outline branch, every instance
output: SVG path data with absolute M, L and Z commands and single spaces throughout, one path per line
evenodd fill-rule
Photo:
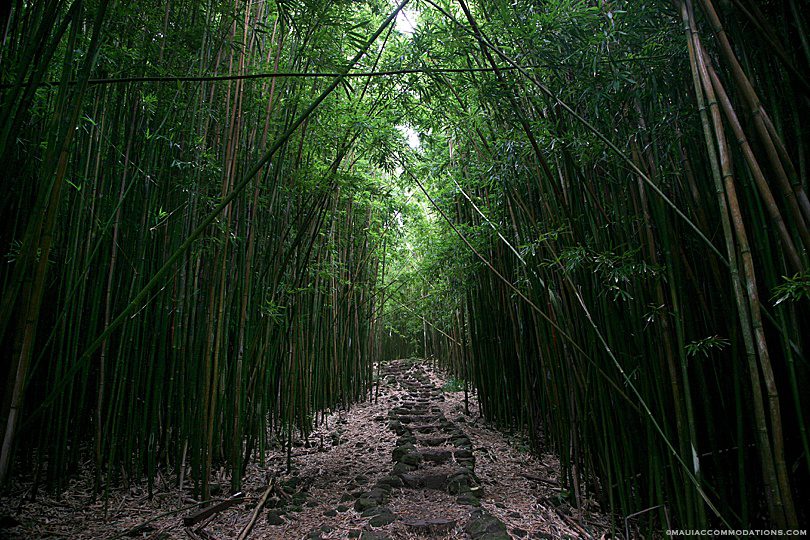
M 561 64 L 536 64 L 520 67 L 508 65 L 494 67 L 470 68 L 406 68 L 394 70 L 372 71 L 355 72 L 342 75 L 338 72 L 265 72 L 252 74 L 234 75 L 190 76 L 148 76 L 88 79 L 87 85 L 95 85 L 120 84 L 149 82 L 164 83 L 237 81 L 235 80 L 257 80 L 281 78 L 333 78 L 342 76 L 355 78 L 392 76 L 412 74 L 471 73 L 545 68 L 562 67 Z M 605 60 L 598 63 L 621 63 L 668 58 L 666 55 L 619 59 Z M 35 87 L 58 87 L 65 84 L 74 86 L 78 81 L 70 80 L 68 81 L 45 81 L 38 83 Z M 0 90 L 27 86 L 31 83 L 0 83 Z

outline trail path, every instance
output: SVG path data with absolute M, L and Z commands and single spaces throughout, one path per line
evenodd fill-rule
M 188 528 L 182 527 L 184 512 L 159 519 L 132 534 L 135 538 L 204 540 L 234 538 L 250 519 L 254 505 L 274 477 L 278 482 L 249 537 L 253 539 L 334 539 L 338 538 L 385 539 L 435 538 L 493 540 L 516 538 L 603 538 L 609 523 L 591 501 L 589 510 L 572 509 L 561 496 L 558 459 L 548 454 L 538 459 L 528 454 L 518 439 L 508 437 L 486 426 L 477 416 L 475 400 L 470 398 L 470 415 L 464 414 L 463 393 L 442 391 L 444 380 L 424 364 L 402 360 L 385 365 L 377 399 L 354 406 L 349 412 L 333 413 L 307 441 L 296 441 L 293 451 L 294 472 L 286 474 L 286 454 L 271 451 L 263 468 L 253 463 L 244 482 L 247 500 Z M 0 515 L 13 515 L 20 525 L 0 531 L 11 538 L 108 538 L 163 512 L 177 508 L 184 495 L 168 488 L 148 501 L 137 488 L 112 492 L 109 517 L 105 521 L 100 503 L 81 505 L 81 483 L 73 488 L 79 495 L 57 503 L 41 496 L 35 504 L 7 499 L 0 501 Z

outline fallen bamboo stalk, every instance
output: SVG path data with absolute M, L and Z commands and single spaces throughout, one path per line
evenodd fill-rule
M 240 533 L 236 540 L 245 540 L 248 536 L 255 525 L 259 515 L 267 500 L 275 486 L 275 480 L 273 480 L 267 488 L 260 500 L 254 509 L 250 520 L 240 532 Z
M 200 522 L 216 513 L 220 512 L 242 502 L 245 500 L 243 492 L 238 492 L 229 498 L 209 507 L 203 508 L 195 512 L 184 517 L 183 522 L 184 526 L 190 527 Z
M 142 529 L 151 523 L 161 518 L 188 510 L 199 506 L 211 501 L 202 501 L 177 509 L 161 513 L 146 520 L 147 521 L 142 522 L 135 526 L 131 527 L 120 533 L 110 538 L 109 540 L 116 540 L 119 538 L 126 536 L 131 536 L 138 533 Z

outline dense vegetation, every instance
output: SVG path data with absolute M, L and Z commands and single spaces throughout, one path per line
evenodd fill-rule
M 550 447 L 561 456 L 572 505 L 592 496 L 619 518 L 630 516 L 644 528 L 712 525 L 793 527 L 807 521 L 810 452 L 807 419 L 810 211 L 807 153 L 810 103 L 808 18 L 801 0 L 581 1 L 406 0 L 402 3 L 311 0 L 124 2 L 105 0 L 13 1 L 0 15 L 4 34 L 0 57 L 0 161 L 6 168 L 1 218 L 0 368 L 4 374 L 0 483 L 22 478 L 58 491 L 89 456 L 98 492 L 123 481 L 152 480 L 161 468 L 207 497 L 213 467 L 226 466 L 237 490 L 247 462 L 311 429 L 320 412 L 363 399 L 373 387 L 375 362 L 411 354 L 434 356 L 479 396 L 484 416 L 503 427 L 527 432 L 535 448 Z

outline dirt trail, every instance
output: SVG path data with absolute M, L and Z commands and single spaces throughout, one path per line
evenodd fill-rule
M 470 415 L 464 414 L 462 392 L 443 392 L 444 379 L 421 363 L 403 360 L 389 363 L 384 367 L 377 400 L 355 405 L 349 412 L 333 413 L 307 441 L 296 441 L 293 451 L 294 470 L 287 475 L 285 452 L 269 452 L 264 466 L 252 464 L 245 480 L 245 501 L 188 528 L 181 523 L 187 511 L 165 516 L 132 533 L 130 537 L 157 540 L 177 538 L 200 540 L 235 538 L 250 519 L 254 505 L 273 478 L 277 484 L 249 537 L 253 539 L 330 539 L 343 538 L 380 539 L 441 538 L 484 540 L 519 538 L 600 538 L 606 535 L 608 521 L 591 501 L 585 511 L 570 508 L 558 483 L 559 462 L 551 454 L 536 458 L 528 454 L 520 443 L 486 426 L 477 416 L 475 400 L 470 400 Z M 188 495 L 167 486 L 149 501 L 139 487 L 113 491 L 106 520 L 101 503 L 83 503 L 86 485 L 79 481 L 58 502 L 40 495 L 37 502 L 22 502 L 24 489 L 0 500 L 0 516 L 12 516 L 20 525 L 0 530 L 0 538 L 109 538 L 162 513 L 177 509 L 188 502 Z

